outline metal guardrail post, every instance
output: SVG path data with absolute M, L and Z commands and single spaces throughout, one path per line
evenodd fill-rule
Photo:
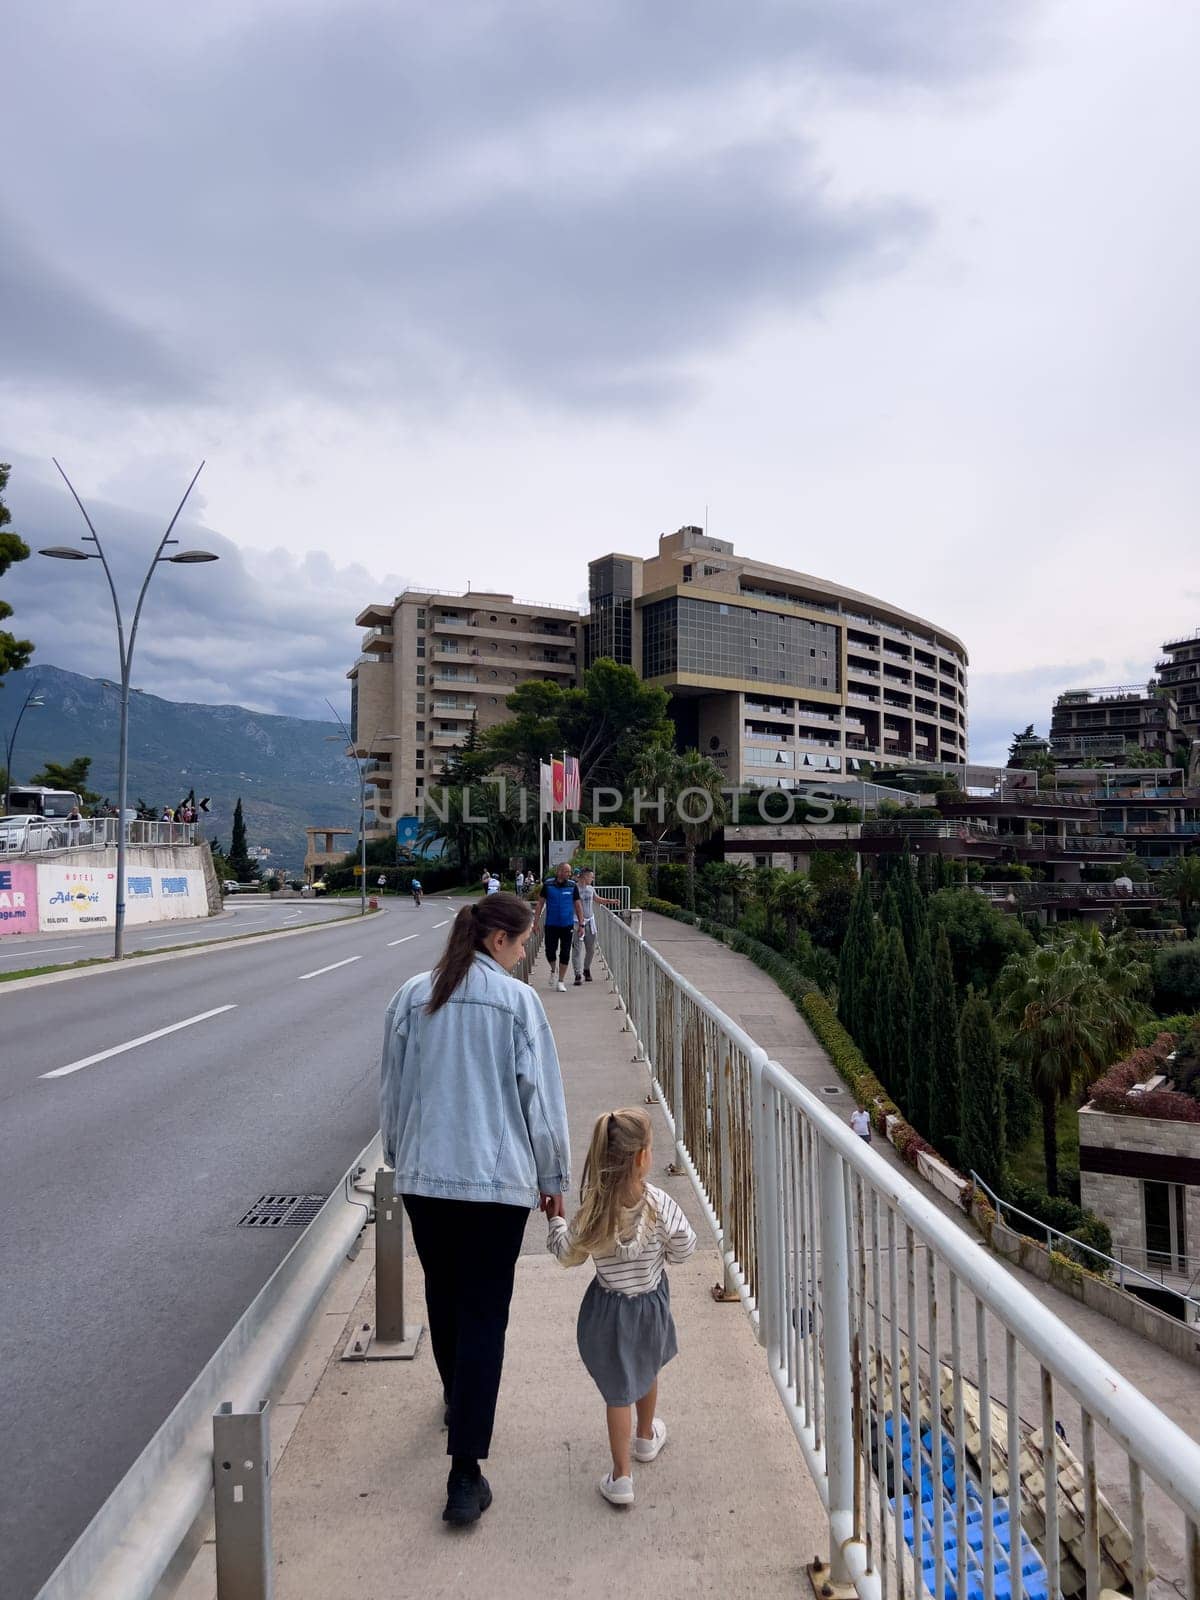
M 393 1192 L 394 1171 L 381 1166 L 376 1170 L 374 1187 L 376 1264 L 375 1271 L 376 1316 L 374 1324 L 364 1322 L 352 1335 L 343 1353 L 342 1360 L 411 1360 L 415 1358 L 423 1330 L 422 1323 L 408 1324 L 405 1320 L 404 1295 L 404 1254 L 403 1203 Z
M 853 1522 L 855 1463 L 850 1341 L 851 1337 L 848 1285 L 850 1274 L 842 1159 L 823 1139 L 819 1144 L 819 1156 L 822 1325 L 822 1356 L 824 1379 L 825 1442 L 830 1530 L 830 1576 L 835 1586 L 851 1582 L 836 1528 Z
M 213 1465 L 217 1592 L 218 1600 L 271 1600 L 273 1589 L 268 1401 L 262 1399 L 254 1412 L 234 1413 L 232 1402 L 223 1402 L 213 1416 Z
M 686 1171 L 686 1155 L 683 1072 L 683 1031 L 682 994 L 678 985 L 672 985 L 672 1109 L 675 1137 L 675 1165 L 680 1172 Z

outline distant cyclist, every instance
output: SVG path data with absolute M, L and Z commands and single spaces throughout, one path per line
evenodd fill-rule
M 413 877 L 410 883 L 410 890 L 415 906 L 419 908 L 422 902 L 423 890 L 421 882 L 419 878 Z

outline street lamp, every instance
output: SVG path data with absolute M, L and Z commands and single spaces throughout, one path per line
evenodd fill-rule
M 114 580 L 103 546 L 87 511 L 62 467 L 55 458 L 54 463 L 74 499 L 89 530 L 81 541 L 95 545 L 94 551 L 87 552 L 71 546 L 54 546 L 41 549 L 39 553 L 50 558 L 74 561 L 97 559 L 101 562 L 110 591 L 116 624 L 121 672 L 118 780 L 118 814 L 114 959 L 121 960 L 124 954 L 126 866 L 126 824 L 128 764 L 128 719 L 133 655 L 143 604 L 151 580 L 159 563 L 192 564 L 219 560 L 215 553 L 199 550 L 181 551 L 168 555 L 163 552 L 179 542 L 170 536 L 204 464 L 198 467 L 149 563 L 137 600 L 127 642 L 123 616 Z
M 359 834 L 360 876 L 360 915 L 366 915 L 366 841 L 365 822 L 367 781 L 365 762 L 357 755 L 357 748 L 343 719 L 331 702 L 326 698 L 325 702 L 342 731 L 342 740 L 335 736 L 329 736 L 327 742 L 344 742 L 349 748 L 349 752 L 355 762 L 359 785 L 360 803 Z M 383 742 L 398 742 L 400 735 L 376 735 L 366 743 L 368 750 L 376 744 Z
M 12 783 L 12 763 L 16 737 L 26 710 L 41 708 L 46 704 L 40 693 L 35 686 L 30 688 L 19 710 L 9 738 L 6 744 L 5 769 L 5 813 L 9 813 Z

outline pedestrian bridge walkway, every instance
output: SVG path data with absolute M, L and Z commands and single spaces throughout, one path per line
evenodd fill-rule
M 544 1221 L 531 1215 L 518 1274 L 489 1476 L 496 1502 L 476 1527 L 453 1534 L 440 1523 L 446 1461 L 439 1386 L 427 1344 L 412 1363 L 342 1364 L 328 1352 L 295 1381 L 295 1426 L 272 1485 L 276 1600 L 381 1600 L 385 1596 L 606 1596 L 627 1585 L 656 1596 L 803 1594 L 806 1564 L 819 1554 L 867 1600 L 902 1594 L 956 1600 L 959 1570 L 964 1600 L 1100 1599 L 1102 1590 L 1200 1600 L 1200 1446 L 1077 1330 L 1088 1314 L 1069 1301 L 1062 1321 L 886 1159 L 845 1130 L 848 1101 L 820 1094 L 838 1083 L 795 1011 L 751 964 L 677 924 L 646 918 L 647 939 L 602 913 L 602 944 L 612 980 L 553 994 L 537 970 L 563 1062 L 577 1181 L 591 1123 L 600 1111 L 655 1095 L 656 1173 L 692 1218 L 702 1245 L 670 1278 L 682 1353 L 663 1373 L 659 1406 L 672 1435 L 658 1462 L 636 1471 L 637 1504 L 628 1511 L 608 1507 L 595 1487 L 607 1464 L 602 1407 L 574 1349 L 574 1315 L 591 1270 L 564 1271 L 544 1253 Z M 1195 1430 L 1200 1408 L 1194 1371 L 1153 1349 L 1146 1389 Z M 373 1284 L 367 1280 L 352 1317 L 336 1316 L 337 1332 L 372 1318 Z M 410 1319 L 420 1313 L 419 1266 L 409 1257 Z

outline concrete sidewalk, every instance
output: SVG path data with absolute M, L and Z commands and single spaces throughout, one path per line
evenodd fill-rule
M 805 1563 L 828 1545 L 823 1512 L 741 1306 L 714 1302 L 709 1291 L 720 1275 L 715 1247 L 685 1179 L 664 1176 L 671 1143 L 656 1109 L 656 1181 L 674 1193 L 701 1237 L 696 1255 L 670 1273 L 681 1355 L 663 1371 L 659 1407 L 671 1433 L 660 1459 L 636 1472 L 637 1503 L 629 1510 L 612 1509 L 599 1495 L 596 1482 L 608 1466 L 603 1407 L 575 1349 L 574 1318 L 592 1268 L 565 1271 L 544 1252 L 545 1221 L 532 1213 L 518 1270 L 492 1456 L 486 1468 L 496 1501 L 477 1526 L 456 1533 L 440 1522 L 447 1466 L 440 1391 L 427 1336 L 413 1363 L 344 1364 L 337 1358 L 350 1327 L 373 1316 L 373 1279 L 368 1279 L 351 1318 L 326 1312 L 316 1330 L 318 1343 L 281 1399 L 303 1402 L 272 1484 L 277 1600 L 382 1600 L 396 1596 L 477 1596 L 495 1600 L 551 1593 L 608 1598 L 619 1585 L 666 1600 L 700 1595 L 767 1596 L 799 1591 Z M 643 1100 L 648 1088 L 597 957 L 595 983 L 560 994 L 546 991 L 544 961 L 537 980 L 558 1041 L 566 1086 L 576 1186 L 592 1122 L 600 1112 Z M 423 1314 L 419 1266 L 412 1257 L 410 1319 Z

